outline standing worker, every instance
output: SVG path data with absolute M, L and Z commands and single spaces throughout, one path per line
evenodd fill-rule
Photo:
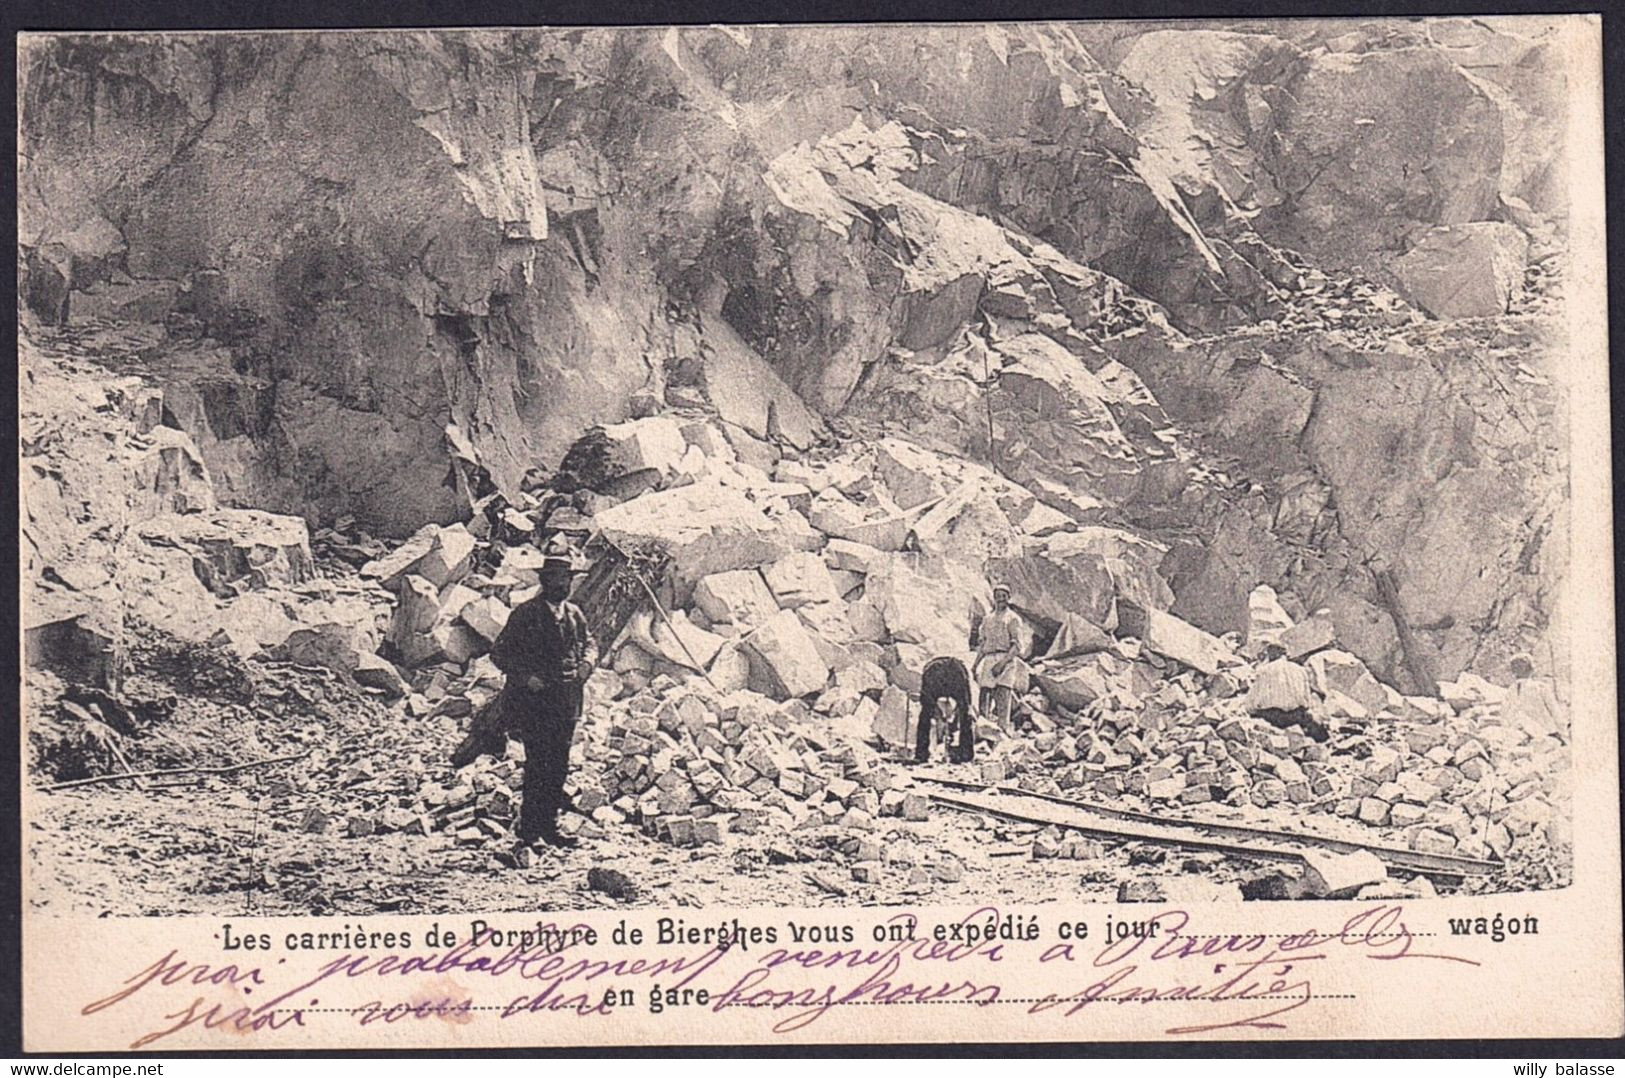
M 554 847 L 573 847 L 577 841 L 560 833 L 557 824 L 574 732 L 583 709 L 584 687 L 597 661 L 597 648 L 581 609 L 569 600 L 573 574 L 581 572 L 570 555 L 549 553 L 540 569 L 540 594 L 516 607 L 489 654 L 507 678 L 503 703 L 513 731 L 523 742 L 526 752 L 518 836 L 523 847 L 540 840 Z
M 1011 733 L 1011 711 L 1016 693 L 1027 691 L 1028 669 L 1025 662 L 1030 645 L 1030 634 L 1024 620 L 1009 604 L 1010 592 L 1009 586 L 999 581 L 992 588 L 994 610 L 982 619 L 977 633 L 975 675 L 980 691 L 979 710 L 985 715 L 994 714 L 1005 734 Z

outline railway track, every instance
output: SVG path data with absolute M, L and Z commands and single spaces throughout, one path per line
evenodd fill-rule
M 1320 835 L 1174 817 L 1160 817 L 1128 810 L 1107 808 L 1061 797 L 1008 786 L 991 787 L 937 776 L 915 775 L 916 780 L 946 788 L 954 792 L 929 793 L 934 802 L 950 809 L 981 812 L 1015 821 L 1055 826 L 1101 837 L 1241 855 L 1265 860 L 1302 861 L 1305 851 L 1318 849 L 1339 853 L 1370 852 L 1390 866 L 1435 877 L 1489 876 L 1501 871 L 1501 863 L 1455 855 L 1429 853 Z

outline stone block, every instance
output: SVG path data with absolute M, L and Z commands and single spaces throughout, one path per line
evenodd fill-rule
M 779 609 L 794 609 L 803 605 L 840 602 L 841 598 L 823 558 L 818 554 L 806 551 L 795 551 L 762 568 L 762 575 Z
M 778 612 L 780 607 L 758 569 L 750 568 L 714 574 L 701 579 L 696 585 L 693 596 L 694 603 L 714 623 L 724 623 L 746 628 L 754 627 Z
M 752 689 L 780 700 L 822 692 L 828 681 L 830 670 L 811 635 L 801 620 L 792 611 L 781 611 L 758 627 L 742 640 L 741 645 L 750 661 Z
M 1362 888 L 1388 879 L 1386 867 L 1375 854 L 1363 850 L 1345 854 L 1322 850 L 1310 850 L 1303 855 L 1306 868 L 1302 878 L 1305 893 L 1316 898 L 1340 899 L 1354 897 Z

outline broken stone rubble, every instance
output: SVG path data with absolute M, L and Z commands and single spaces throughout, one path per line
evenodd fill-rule
M 633 698 L 658 678 L 704 678 L 729 693 L 753 684 L 776 697 L 807 699 L 813 722 L 857 721 L 856 727 L 898 751 L 909 747 L 919 668 L 933 653 L 964 653 L 975 610 L 987 602 L 976 560 L 900 551 L 820 533 L 806 515 L 816 503 L 795 490 L 834 492 L 853 506 L 866 503 L 919 528 L 950 496 L 903 511 L 882 476 L 838 460 L 804 462 L 776 482 L 741 466 L 732 480 L 720 464 L 709 481 L 737 495 L 752 536 L 773 533 L 748 567 L 699 576 L 692 599 L 698 626 L 674 609 L 670 622 L 702 635 L 683 637 L 700 661 L 660 639 L 667 622 L 644 615 L 648 630 L 615 653 L 623 692 Z M 1008 742 L 976 769 L 991 782 L 1028 775 L 1037 761 L 1062 762 L 1063 782 L 1075 789 L 1064 764 L 1100 771 L 1090 795 L 1192 806 L 1233 802 L 1239 789 L 1255 809 L 1287 805 L 1325 812 L 1326 786 L 1341 795 L 1343 775 L 1295 739 L 1257 728 L 1227 758 L 1217 745 L 1173 754 L 1164 743 L 1166 717 L 1236 696 L 1221 685 L 1247 681 L 1246 663 L 1214 639 L 1155 608 L 1170 597 L 1155 568 L 1155 547 L 1125 532 L 1067 522 L 1022 545 L 1021 564 L 1075 573 L 1078 565 L 1098 566 L 1102 585 L 1091 613 L 1120 638 L 1106 649 L 1038 672 L 1039 693 L 1028 701 L 1037 735 Z M 370 654 L 363 635 L 299 627 L 279 633 L 290 658 L 342 668 L 383 697 L 403 696 L 407 712 L 460 722 L 489 701 L 501 681 L 473 669 L 510 607 L 532 589 L 540 557 L 521 526 L 477 536 L 460 526 L 426 528 L 394 554 L 352 526 L 319 528 L 312 547 L 338 563 L 364 565 L 360 579 L 388 582 L 397 599 L 387 638 L 400 669 Z M 1541 788 L 1523 781 L 1454 813 L 1435 791 L 1494 781 L 1497 749 L 1412 735 L 1371 755 L 1384 763 L 1337 798 L 1331 813 L 1401 832 L 1417 848 L 1515 852 L 1519 839 L 1552 829 L 1549 798 L 1525 802 Z M 1470 675 L 1444 685 L 1447 702 L 1398 698 L 1322 631 L 1303 646 L 1321 692 L 1366 724 L 1435 723 L 1481 711 L 1512 695 Z M 680 552 L 693 549 L 684 535 L 666 535 L 660 498 L 690 486 L 651 490 L 585 517 L 641 514 L 654 540 Z M 1037 587 L 1026 593 L 1017 579 L 1018 600 L 1075 619 L 1076 589 Z M 962 502 L 1009 515 L 995 531 L 1017 528 L 1032 505 L 982 496 Z M 748 599 L 707 608 L 713 580 L 744 579 Z M 772 649 L 743 642 L 768 619 L 778 622 Z M 1407 784 L 1393 781 L 1420 756 L 1429 776 Z M 848 657 L 866 677 L 842 685 L 839 673 Z M 740 638 L 723 659 L 723 641 L 706 624 Z M 972 488 L 947 474 L 936 486 L 953 492 Z M 263 575 L 243 578 L 251 588 L 285 583 Z M 1539 714 L 1558 713 L 1536 691 L 1517 696 L 1540 701 Z M 1079 712 L 1101 717 L 1087 732 L 1075 725 Z M 860 644 L 875 647 L 872 658 L 855 658 Z M 704 545 L 698 547 L 706 558 L 728 544 Z M 1249 746 L 1260 754 L 1255 766 L 1245 763 Z
M 784 550 L 754 566 L 701 575 L 689 599 L 697 617 L 735 639 L 693 625 L 681 607 L 662 620 L 643 610 L 613 652 L 614 680 L 599 684 L 598 715 L 610 715 L 608 741 L 586 745 L 575 790 L 587 829 L 627 825 L 676 845 L 717 845 L 768 827 L 872 829 L 878 820 L 927 816 L 924 792 L 903 793 L 908 773 L 876 753 L 911 753 L 919 667 L 934 653 L 962 653 L 985 579 L 950 560 L 821 536 L 822 550 Z M 1196 813 L 1224 807 L 1268 819 L 1282 810 L 1342 821 L 1418 850 L 1505 858 L 1534 835 L 1544 841 L 1560 827 L 1543 786 L 1502 776 L 1506 763 L 1567 751 L 1558 738 L 1506 723 L 1489 736 L 1469 736 L 1512 694 L 1468 677 L 1444 686 L 1448 703 L 1426 708 L 1380 685 L 1358 661 L 1319 635 L 1306 661 L 1321 692 L 1360 708 L 1328 747 L 1246 716 L 1237 692 L 1251 677 L 1248 659 L 1169 614 L 1137 605 L 1113 579 L 1103 605 L 1113 629 L 1105 648 L 1037 665 L 1022 732 L 1011 739 L 982 724 L 983 750 L 971 773 L 988 783 L 1014 782 L 1103 803 Z M 408 544 L 415 556 L 390 562 L 397 605 L 385 638 L 404 671 L 364 650 L 325 660 L 409 711 L 461 724 L 493 698 L 501 680 L 477 664 L 519 589 L 473 570 L 494 563 L 509 581 L 525 580 L 527 549 L 426 530 Z M 356 836 L 401 829 L 448 831 L 460 843 L 484 846 L 509 840 L 519 769 L 512 758 L 477 762 L 469 780 L 345 825 Z M 1328 861 L 1301 874 L 1298 893 L 1343 895 L 1372 885 L 1371 872 Z M 1044 836 L 1033 843 L 1033 857 L 1094 860 L 1100 849 L 1070 836 Z M 886 877 L 886 861 L 866 856 L 852 862 L 857 883 Z M 873 657 L 831 662 L 829 648 L 874 647 Z M 427 566 L 444 585 L 402 570 Z M 832 585 L 835 571 L 852 574 L 848 589 Z M 1058 549 L 1053 535 L 1029 559 Z M 1282 636 L 1297 627 L 1271 616 Z M 673 624 L 690 650 L 674 645 Z M 323 649 L 295 648 L 306 660 Z
M 1209 805 L 1271 816 L 1283 810 L 1340 821 L 1419 850 L 1499 857 L 1511 851 L 1516 836 L 1552 826 L 1556 818 L 1534 784 L 1516 791 L 1491 765 L 1489 747 L 1467 733 L 1454 709 L 1423 707 L 1378 683 L 1355 657 L 1335 649 L 1335 629 L 1321 628 L 1322 615 L 1295 625 L 1278 606 L 1261 608 L 1264 632 L 1292 640 L 1333 709 L 1346 700 L 1334 741 L 1320 746 L 1294 730 L 1281 731 L 1246 714 L 1239 691 L 1250 678 L 1251 663 L 1219 639 L 1119 594 L 1115 582 L 1107 598 L 1117 639 L 1108 649 L 1036 664 L 1025 733 L 1009 740 L 984 727 L 991 744 L 975 773 L 992 782 L 1011 780 L 1106 803 L 1199 810 Z M 625 718 L 636 765 L 616 759 L 615 797 L 633 798 L 600 817 L 638 822 L 666 842 L 720 841 L 729 828 L 752 828 L 759 809 L 701 824 L 736 807 L 731 795 L 710 799 L 724 785 L 743 786 L 754 797 L 796 797 L 804 805 L 825 773 L 774 764 L 765 732 L 747 772 L 718 767 L 737 756 L 744 728 L 778 731 L 855 720 L 859 739 L 898 753 L 911 751 L 918 669 L 932 653 L 963 653 L 974 599 L 985 602 L 972 577 L 929 555 L 889 552 L 837 536 L 826 536 L 823 551 L 786 551 L 756 567 L 725 570 L 698 578 L 690 600 L 708 624 L 736 633 L 742 678 L 712 678 L 633 631 L 614 659 L 624 698 L 638 715 L 652 715 L 674 698 L 657 692 L 662 676 L 688 703 L 670 708 L 666 734 L 688 755 L 660 756 L 659 720 Z M 876 655 L 847 677 L 830 657 L 866 638 L 851 625 L 868 622 L 874 610 Z M 824 824 L 857 823 L 875 817 L 874 806 L 825 799 L 812 806 Z M 1452 699 L 1482 722 L 1497 693 L 1468 680 Z M 1321 884 L 1311 870 L 1305 893 L 1359 890 L 1327 862 Z M 831 564 L 858 580 L 850 602 L 829 585 Z M 1525 753 L 1566 751 L 1550 737 L 1548 745 L 1529 740 Z M 717 667 L 718 650 L 707 645 L 701 666 Z M 797 476 L 815 480 L 820 471 L 804 466 Z M 944 595 L 965 610 L 943 609 Z M 844 621 L 819 615 L 843 609 Z M 719 709 L 717 692 L 733 701 Z

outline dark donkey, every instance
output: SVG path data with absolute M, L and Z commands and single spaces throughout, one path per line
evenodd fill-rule
M 969 673 L 964 663 L 951 657 L 938 657 L 927 663 L 921 675 L 920 710 L 917 732 L 915 757 L 919 763 L 928 760 L 933 724 L 940 719 L 957 722 L 958 738 L 949 747 L 949 759 L 953 762 L 968 762 L 974 756 L 974 735 L 971 708 L 972 691 Z M 943 701 L 952 702 L 944 715 Z

